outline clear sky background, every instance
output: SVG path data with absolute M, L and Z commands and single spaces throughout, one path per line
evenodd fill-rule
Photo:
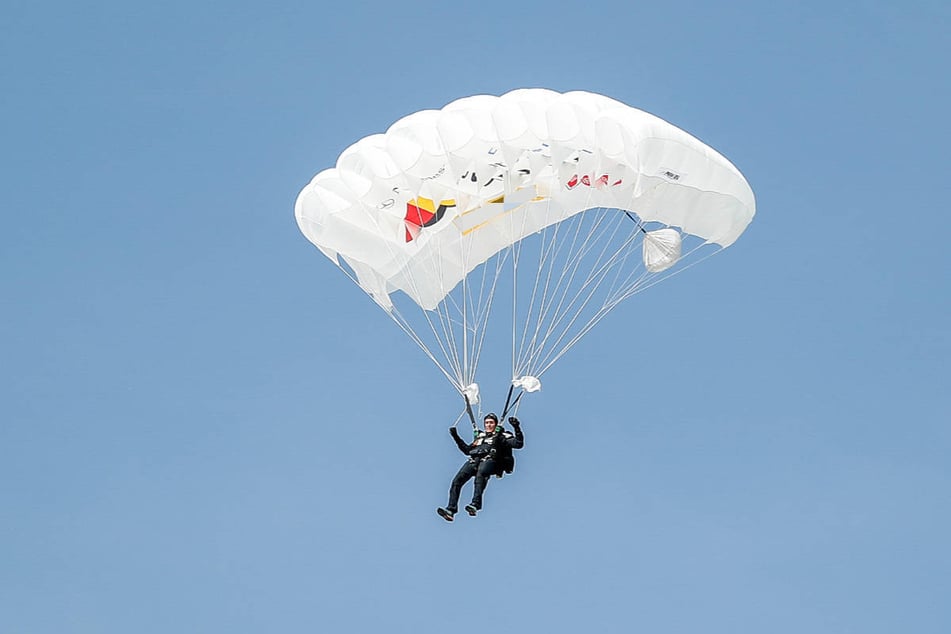
M 945 633 L 951 630 L 951 467 L 949 187 L 951 11 L 947 2 L 467 2 L 463 3 L 161 2 L 4 0 L 0 19 L 0 632 L 11 634 L 341 632 Z M 500 94 L 520 86 L 598 92 L 654 113 L 716 147 L 743 171 L 757 195 L 757 217 L 734 247 L 622 305 L 545 376 L 543 390 L 522 400 L 526 443 L 515 476 L 490 483 L 482 515 L 445 524 L 435 513 L 461 460 L 446 431 L 463 405 L 440 373 L 365 295 L 301 236 L 292 213 L 297 192 L 351 143 L 412 112 L 478 93 Z M 483 392 L 501 402 L 508 376 L 482 377 Z

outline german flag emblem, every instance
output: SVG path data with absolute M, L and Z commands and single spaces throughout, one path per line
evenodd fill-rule
M 434 225 L 443 218 L 447 210 L 455 206 L 455 200 L 441 200 L 437 208 L 433 200 L 420 197 L 407 202 L 406 215 L 404 219 L 405 229 L 405 242 L 410 242 L 417 238 L 422 228 Z

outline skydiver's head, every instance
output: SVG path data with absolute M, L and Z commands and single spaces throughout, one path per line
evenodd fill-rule
M 484 427 L 486 432 L 491 433 L 495 432 L 496 428 L 498 424 L 498 416 L 494 413 L 488 413 L 484 418 Z

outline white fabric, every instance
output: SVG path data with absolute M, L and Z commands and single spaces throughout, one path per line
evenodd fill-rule
M 540 89 L 524 89 L 497 96 L 478 96 L 461 99 L 440 110 L 427 110 L 410 115 L 393 124 L 386 133 L 366 137 L 343 152 L 334 168 L 319 173 L 297 198 L 296 215 L 301 231 L 326 255 L 339 264 L 341 259 L 355 271 L 358 283 L 384 308 L 390 307 L 389 294 L 400 289 L 426 310 L 432 310 L 473 269 L 512 243 L 589 208 L 606 207 L 632 211 L 644 222 L 656 221 L 725 247 L 735 242 L 756 213 L 753 193 L 744 178 L 728 160 L 695 138 L 659 118 L 602 96 L 585 92 L 558 93 Z M 443 216 L 428 226 L 416 227 L 409 218 L 411 206 L 427 200 L 435 210 L 445 201 Z
M 511 343 L 511 384 L 530 392 L 541 388 L 539 377 L 623 300 L 734 243 L 756 213 L 753 194 L 745 179 L 729 161 L 693 137 L 657 117 L 594 93 L 524 89 L 497 96 L 482 95 L 460 99 L 439 110 L 424 110 L 398 120 L 385 133 L 368 136 L 343 151 L 334 168 L 319 172 L 298 196 L 295 211 L 301 232 L 370 296 L 429 357 L 452 384 L 475 405 L 481 400 L 475 375 L 484 349 L 500 355 Z
M 680 259 L 682 240 L 679 232 L 673 229 L 666 228 L 645 233 L 643 244 L 643 260 L 647 271 L 654 273 L 663 271 L 674 265 Z
M 528 392 L 535 392 L 541 390 L 541 381 L 536 377 L 526 375 L 513 380 L 512 384 L 516 387 L 520 388 Z
M 471 383 L 463 389 L 463 394 L 468 398 L 468 402 L 472 405 L 479 404 L 479 387 L 477 383 Z

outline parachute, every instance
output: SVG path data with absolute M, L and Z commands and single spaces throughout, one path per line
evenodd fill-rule
M 621 301 L 733 244 L 753 219 L 756 204 L 749 183 L 726 158 L 687 133 L 657 117 L 604 96 L 588 92 L 560 93 L 544 89 L 519 89 L 499 96 L 481 95 L 459 99 L 438 110 L 425 110 L 402 118 L 382 134 L 369 135 L 343 151 L 334 168 L 319 172 L 297 197 L 295 213 L 301 232 L 376 302 L 430 358 L 453 386 L 473 404 L 480 400 L 476 375 L 484 349 L 510 349 L 512 386 L 530 392 L 541 388 L 540 377 Z

